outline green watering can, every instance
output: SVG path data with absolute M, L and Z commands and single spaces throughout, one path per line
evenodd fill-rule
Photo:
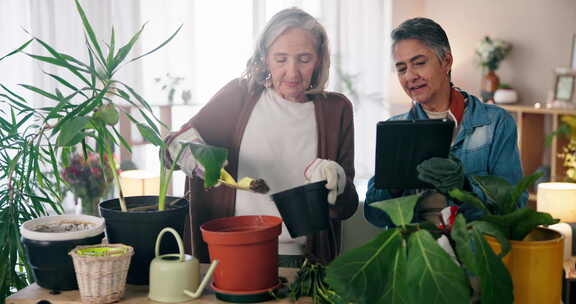
M 216 266 L 219 262 L 215 259 L 211 264 L 201 283 L 200 282 L 200 265 L 198 260 L 194 257 L 190 255 L 184 254 L 183 243 L 181 238 L 177 231 L 169 227 L 163 229 L 157 236 L 155 247 L 155 258 L 151 261 L 150 268 L 149 293 L 148 297 L 154 301 L 170 303 L 189 301 L 200 297 L 206 285 L 209 281 Z M 172 233 L 177 241 L 180 253 L 159 255 L 159 249 L 162 236 L 167 232 Z

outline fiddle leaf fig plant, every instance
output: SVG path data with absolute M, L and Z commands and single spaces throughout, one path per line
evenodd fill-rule
M 500 259 L 510 251 L 510 240 L 522 240 L 537 226 L 558 223 L 548 214 L 535 211 L 525 207 L 519 208 L 518 203 L 527 189 L 540 175 L 534 174 L 524 178 L 516 185 L 512 185 L 503 179 L 493 176 L 471 177 L 472 181 L 482 189 L 486 198 L 483 202 L 476 194 L 453 188 L 448 194 L 454 199 L 484 211 L 484 215 L 475 221 L 467 222 L 462 214 L 456 215 L 454 222 L 437 226 L 430 223 L 412 223 L 415 207 L 421 195 L 401 197 L 375 203 L 371 205 L 386 212 L 396 227 L 388 229 L 363 246 L 350 250 L 334 260 L 327 268 L 327 283 L 348 303 L 400 303 L 404 304 L 429 303 L 470 303 L 472 297 L 479 297 L 481 303 L 513 303 L 513 287 L 510 274 Z M 495 254 L 486 240 L 485 235 L 493 236 L 499 243 L 502 249 L 499 255 Z M 475 286 L 469 282 L 480 282 Z
M 535 228 L 541 225 L 550 225 L 558 223 L 559 219 L 554 219 L 550 214 L 536 211 L 527 207 L 519 208 L 518 203 L 524 192 L 543 174 L 539 172 L 523 178 L 517 185 L 513 185 L 502 178 L 495 176 L 479 176 L 471 177 L 472 181 L 482 189 L 486 196 L 486 203 L 480 201 L 474 194 L 458 189 L 453 189 L 448 193 L 451 197 L 465 204 L 470 204 L 474 206 L 480 205 L 482 209 L 486 211 L 485 215 L 479 220 L 493 224 L 508 240 L 521 241 Z
M 56 49 L 38 37 L 33 37 L 10 53 L 0 57 L 0 63 L 17 55 L 25 55 L 41 63 L 51 65 L 65 73 L 43 73 L 59 86 L 51 92 L 29 84 L 21 84 L 19 88 L 42 98 L 44 106 L 38 108 L 14 89 L 0 84 L 0 103 L 6 105 L 0 113 L 0 258 L 3 262 L 0 268 L 0 300 L 33 281 L 24 258 L 25 254 L 20 239 L 19 227 L 24 221 L 47 214 L 51 210 L 57 213 L 62 213 L 61 202 L 65 194 L 59 166 L 67 166 L 66 162 L 59 164 L 58 159 L 66 160 L 73 146 L 79 146 L 85 158 L 90 153 L 98 153 L 100 161 L 107 161 L 118 189 L 120 189 L 114 152 L 120 144 L 131 151 L 131 147 L 118 131 L 120 115 L 124 115 L 136 125 L 143 138 L 151 143 L 162 147 L 164 143 L 159 136 L 162 123 L 154 114 L 151 105 L 128 84 L 116 77 L 118 71 L 127 64 L 155 52 L 173 39 L 181 27 L 157 47 L 141 55 L 129 57 L 144 28 L 135 33 L 125 45 L 119 45 L 113 28 L 106 47 L 98 38 L 78 0 L 74 2 L 82 23 L 85 39 L 77 44 L 85 47 L 86 58 L 76 58 Z M 30 46 L 35 44 L 46 53 L 41 55 L 29 53 Z M 127 105 L 139 112 L 141 119 L 135 119 L 127 109 Z M 122 211 L 127 210 L 121 190 L 120 199 Z
M 413 304 L 426 302 L 435 303 L 469 303 L 472 295 L 470 277 L 480 277 L 481 290 L 491 290 L 481 294 L 481 303 L 512 303 L 513 296 L 511 278 L 501 261 L 490 249 L 482 235 L 486 233 L 503 240 L 498 230 L 493 228 L 491 224 L 478 225 L 473 222 L 468 224 L 462 215 L 457 215 L 454 224 L 450 227 L 442 229 L 428 223 L 420 224 L 411 222 L 420 195 L 414 195 L 397 199 L 375 203 L 375 207 L 381 209 L 387 213 L 396 227 L 386 230 L 364 246 L 350 250 L 334 260 L 327 268 L 327 283 L 348 303 L 394 303 Z M 447 250 L 438 243 L 451 244 L 455 249 Z M 476 248 L 481 252 L 475 252 L 470 248 Z

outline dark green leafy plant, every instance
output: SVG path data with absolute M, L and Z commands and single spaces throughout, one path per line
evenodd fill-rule
M 295 280 L 289 285 L 289 295 L 292 300 L 295 301 L 302 297 L 311 297 L 314 304 L 332 304 L 341 303 L 342 299 L 331 289 L 325 281 L 326 272 L 324 264 L 316 263 L 306 259 L 305 261 L 298 271 Z
M 480 302 L 484 304 L 489 303 L 513 303 L 513 288 L 510 275 L 500 259 L 510 251 L 509 240 L 521 240 L 537 226 L 558 223 L 549 214 L 538 212 L 528 208 L 518 208 L 517 202 L 526 190 L 540 175 L 534 174 L 523 179 L 515 187 L 499 177 L 488 176 L 471 178 L 473 182 L 480 186 L 487 197 L 486 201 L 480 200 L 475 194 L 456 189 L 449 191 L 450 196 L 464 203 L 485 211 L 485 215 L 480 220 L 467 223 L 463 215 L 457 215 L 451 229 L 445 227 L 439 228 L 429 223 L 411 223 L 415 207 L 421 195 L 402 197 L 375 203 L 374 206 L 386 212 L 397 227 L 386 230 L 364 246 L 348 251 L 328 266 L 327 273 L 327 282 L 345 301 L 355 303 L 470 303 L 470 277 L 477 277 L 480 283 Z M 485 235 L 493 236 L 498 240 L 502 248 L 500 255 L 496 256 L 485 239 Z M 450 255 L 436 242 L 443 236 L 454 250 L 454 255 Z
M 123 145 L 131 152 L 130 147 L 117 129 L 120 113 L 126 115 L 137 127 L 144 139 L 163 148 L 164 143 L 159 136 L 159 126 L 164 126 L 154 115 L 150 104 L 129 85 L 115 77 L 120 68 L 156 51 L 168 43 L 179 32 L 180 27 L 165 41 L 151 51 L 127 60 L 142 31 L 143 27 L 124 45 L 117 48 L 113 29 L 106 49 L 103 48 L 80 4 L 76 1 L 76 8 L 82 21 L 88 58 L 84 61 L 57 50 L 39 38 L 34 37 L 13 51 L 2 57 L 0 61 L 15 55 L 24 54 L 40 62 L 53 65 L 70 73 L 70 78 L 66 79 L 55 74 L 44 73 L 61 87 L 52 92 L 27 84 L 19 86 L 43 98 L 47 106 L 40 108 L 31 107 L 30 102 L 13 90 L 1 84 L 0 102 L 7 104 L 10 110 L 0 113 L 0 258 L 3 262 L 0 267 L 0 300 L 33 281 L 24 259 L 24 254 L 20 239 L 19 227 L 24 221 L 48 214 L 49 209 L 59 214 L 62 210 L 59 203 L 64 196 L 63 183 L 59 173 L 61 166 L 66 166 L 67 155 L 72 151 L 74 146 L 79 146 L 85 158 L 90 152 L 99 154 L 99 160 L 107 160 L 119 190 L 118 176 L 113 155 L 116 146 Z M 114 100 L 121 100 L 135 108 L 142 115 L 142 121 L 136 119 Z M 27 49 L 32 44 L 38 44 L 48 55 L 28 54 Z M 126 210 L 123 196 L 120 190 L 121 209 Z M 65 161 L 61 164 L 57 163 L 59 158 Z
M 414 213 L 414 208 L 419 198 L 419 194 L 373 204 L 386 212 L 397 227 L 386 230 L 364 246 L 350 250 L 329 265 L 327 271 L 327 282 L 345 302 L 358 303 L 469 303 L 472 293 L 469 277 L 474 276 L 480 278 L 481 292 L 481 303 L 512 303 L 513 299 L 511 278 L 502 262 L 492 251 L 482 235 L 489 234 L 500 240 L 504 239 L 500 232 L 491 223 L 479 222 L 467 223 L 462 215 L 458 215 L 451 229 L 440 229 L 428 223 L 420 224 L 411 223 Z M 454 256 L 449 255 L 436 241 L 443 235 L 455 249 Z M 508 248 L 504 242 L 504 251 Z
M 483 202 L 474 195 L 463 191 L 459 189 L 454 189 L 450 191 L 449 195 L 458 201 L 475 206 L 478 206 L 488 212 L 479 220 L 491 223 L 501 231 L 507 239 L 520 241 L 524 239 L 533 229 L 541 225 L 550 225 L 558 223 L 559 219 L 554 219 L 550 214 L 536 211 L 527 207 L 521 208 L 517 208 L 517 203 L 523 194 L 536 180 L 542 176 L 542 173 L 536 173 L 525 177 L 516 185 L 512 185 L 502 178 L 494 176 L 482 176 L 472 177 L 473 182 L 478 185 L 486 195 L 486 202 Z

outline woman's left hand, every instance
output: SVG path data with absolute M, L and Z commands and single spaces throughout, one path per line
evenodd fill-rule
M 346 174 L 343 168 L 335 161 L 317 158 L 310 163 L 306 168 L 304 174 L 306 181 L 310 183 L 326 180 L 326 187 L 329 191 L 327 200 L 331 205 L 335 204 L 337 196 L 343 193 L 346 185 Z

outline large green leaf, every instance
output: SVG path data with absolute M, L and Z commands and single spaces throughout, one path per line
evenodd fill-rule
M 477 231 L 484 235 L 488 235 L 493 237 L 499 242 L 501 249 L 501 253 L 500 251 L 499 257 L 504 257 L 511 249 L 511 245 L 506 235 L 500 230 L 498 226 L 497 226 L 492 223 L 484 221 L 472 221 L 467 227 L 473 228 Z
M 414 195 L 410 195 L 373 203 L 369 206 L 374 207 L 382 210 L 387 213 L 390 217 L 393 223 L 398 226 L 404 226 L 410 223 L 413 217 L 415 207 L 420 197 L 419 193 Z
M 516 208 L 517 208 L 517 204 L 522 195 L 529 187 L 533 185 L 535 181 L 541 177 L 542 177 L 543 173 L 541 172 L 537 172 L 529 176 L 524 177 L 514 188 L 511 195 L 511 205 L 507 206 L 508 210 L 504 210 L 510 212 Z
M 476 261 L 475 254 L 470 246 L 471 240 L 466 223 L 464 216 L 459 213 L 456 218 L 450 234 L 455 243 L 455 248 L 458 258 L 470 272 L 474 273 L 478 273 L 478 267 Z
M 408 242 L 408 259 L 407 268 L 408 284 L 411 290 L 411 295 L 413 299 L 412 303 L 448 304 L 461 303 L 468 303 L 470 300 L 470 291 L 468 278 L 464 272 L 440 246 L 436 242 L 432 236 L 426 230 L 421 230 L 410 235 Z
M 554 219 L 550 214 L 534 211 L 536 210 L 525 208 L 529 210 L 526 216 L 521 220 L 516 221 L 514 225 L 511 226 L 511 235 L 510 239 L 519 241 L 524 239 L 532 230 L 541 225 L 550 225 L 558 223 L 559 221 L 558 219 Z
M 507 236 L 505 237 L 511 240 L 523 240 L 526 235 L 539 225 L 549 225 L 557 223 L 559 221 L 553 218 L 547 213 L 538 212 L 529 208 L 519 208 L 508 214 L 504 215 L 488 215 L 481 218 L 481 220 L 494 224 Z
M 495 255 L 484 239 L 484 234 L 489 234 L 494 236 L 500 240 L 503 236 L 499 230 L 489 223 L 476 221 L 471 223 L 467 226 L 463 215 L 458 215 L 452 228 L 451 235 L 455 242 L 456 251 L 459 259 L 468 270 L 468 274 L 473 277 L 478 277 L 480 281 L 481 303 L 493 304 L 508 303 L 512 303 L 513 294 L 510 276 L 507 271 L 500 258 Z M 510 246 L 508 241 L 504 239 L 501 248 L 507 247 L 506 252 L 502 251 L 504 254 L 508 252 Z
M 478 209 L 488 211 L 488 210 L 484 204 L 475 194 L 458 189 L 457 190 L 456 188 L 449 191 L 449 196 L 465 204 L 467 204 Z
M 396 303 L 400 304 L 409 303 L 409 295 L 411 289 L 406 280 L 406 248 L 399 229 L 389 229 L 379 234 L 376 238 L 365 245 L 348 251 L 343 255 L 335 259 L 326 269 L 326 281 L 346 303 Z
M 473 226 L 472 231 L 472 236 L 474 243 L 474 247 L 476 251 L 476 263 L 478 267 L 478 275 L 480 279 L 481 287 L 480 293 L 481 297 L 481 303 L 486 304 L 510 304 L 514 302 L 513 287 L 511 276 L 499 257 L 496 256 L 484 238 L 482 232 Z
M 471 178 L 482 190 L 485 194 L 489 203 L 490 203 L 497 207 L 499 211 L 503 214 L 507 207 L 510 203 L 511 198 L 511 194 L 514 188 L 509 182 L 502 178 L 497 176 L 475 176 Z
M 228 156 L 228 153 L 226 149 L 209 145 L 192 143 L 188 143 L 189 148 L 191 149 L 192 153 L 195 158 L 204 168 L 204 187 L 208 188 L 212 187 L 217 184 L 218 180 L 220 176 L 221 169 Z M 172 161 L 177 162 L 177 159 Z
M 166 145 L 165 144 L 156 132 L 152 129 L 146 125 L 139 123 L 138 122 L 137 127 L 140 133 L 143 137 L 145 139 L 156 146 L 162 147 Z
M 57 145 L 62 147 L 63 146 L 70 146 L 72 141 L 78 142 L 74 140 L 77 135 L 82 133 L 83 130 L 89 122 L 89 118 L 80 116 L 71 119 L 66 122 L 62 127 L 57 139 Z

